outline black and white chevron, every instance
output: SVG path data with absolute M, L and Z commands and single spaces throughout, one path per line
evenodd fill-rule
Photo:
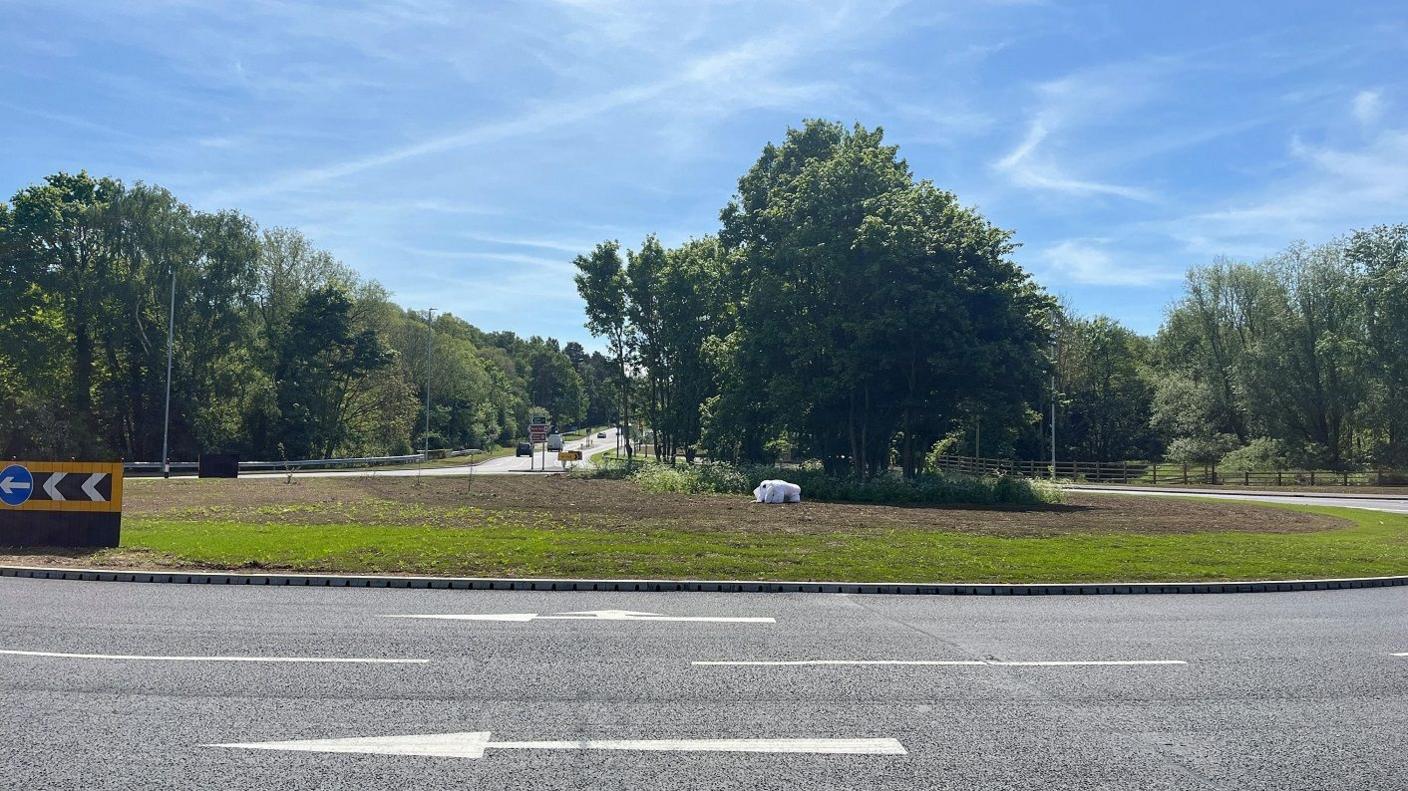
M 105 473 L 33 472 L 34 488 L 32 500 L 92 502 L 109 502 L 112 495 L 112 483 L 111 474 Z

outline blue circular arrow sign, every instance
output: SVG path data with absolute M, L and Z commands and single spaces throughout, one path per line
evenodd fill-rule
M 16 464 L 11 464 L 0 471 L 0 501 L 9 506 L 20 506 L 29 499 L 33 491 L 33 476 L 26 467 Z

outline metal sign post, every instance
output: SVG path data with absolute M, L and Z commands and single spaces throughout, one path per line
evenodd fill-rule
M 536 415 L 531 418 L 529 428 L 530 450 L 530 470 L 533 469 L 533 457 L 538 451 L 531 447 L 544 442 L 541 470 L 546 471 L 546 441 L 549 429 L 547 416 Z

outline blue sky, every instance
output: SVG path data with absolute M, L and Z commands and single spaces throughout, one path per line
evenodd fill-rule
M 764 144 L 808 116 L 883 127 L 915 170 L 1018 234 L 1020 262 L 1080 312 L 1110 315 L 1143 332 L 1155 331 L 1186 267 L 1222 257 L 1257 258 L 1298 239 L 1321 242 L 1354 227 L 1408 219 L 1408 10 L 1401 2 L 781 2 L 574 0 L 468 4 L 419 0 L 308 3 L 210 0 L 55 3 L 0 1 L 0 192 L 6 195 L 59 169 L 161 183 L 200 209 L 239 208 L 264 226 L 296 226 L 350 265 L 389 287 L 403 305 L 451 311 L 483 327 L 588 341 L 571 278 L 571 257 L 605 237 L 633 246 L 649 231 L 672 243 L 716 230 L 718 212 Z

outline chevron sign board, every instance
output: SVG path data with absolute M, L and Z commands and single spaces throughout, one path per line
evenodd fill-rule
M 121 516 L 123 472 L 121 463 L 13 461 L 0 463 L 0 546 L 28 546 L 109 547 L 118 545 Z

